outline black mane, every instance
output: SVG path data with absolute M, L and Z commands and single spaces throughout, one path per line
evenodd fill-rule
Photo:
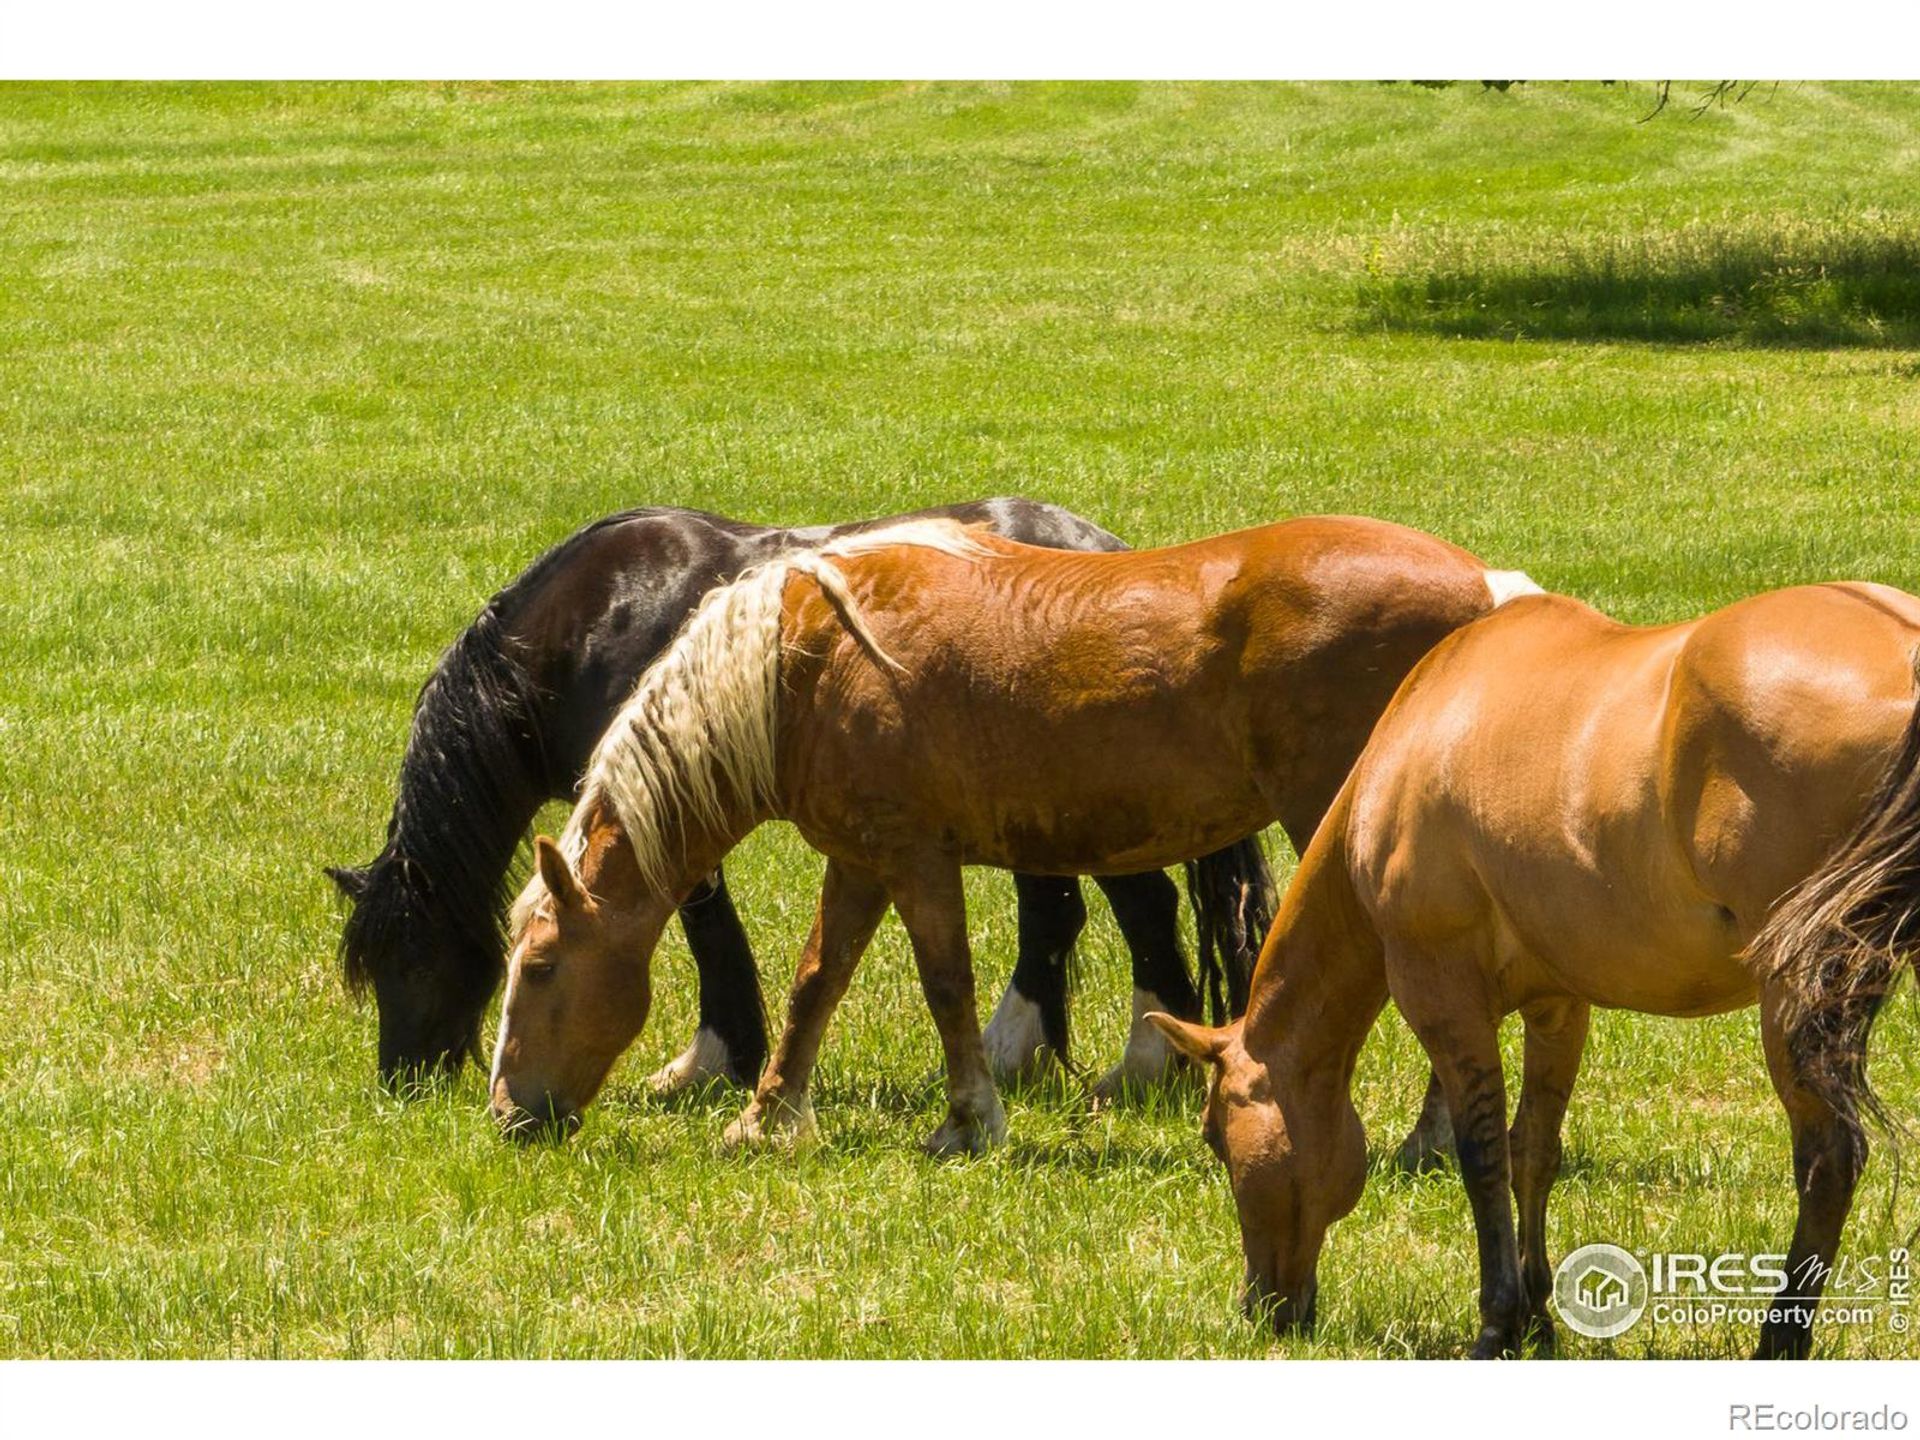
M 474 988 L 496 984 L 505 953 L 504 914 L 514 855 L 523 842 L 524 818 L 547 798 L 550 768 L 542 730 L 539 686 L 508 636 L 508 620 L 589 535 L 650 512 L 640 508 L 602 518 L 549 549 L 487 603 L 478 616 L 446 649 L 417 695 L 385 848 L 365 869 L 329 871 L 354 900 L 338 946 L 343 978 L 356 993 L 406 963 L 408 939 L 428 922 L 453 931 Z
M 417 697 L 385 849 L 359 877 L 357 901 L 342 933 L 339 955 L 348 987 L 360 991 L 385 967 L 403 959 L 399 938 L 428 914 L 459 931 L 467 952 L 490 960 L 487 981 L 492 984 L 504 953 L 505 872 L 522 836 L 512 819 L 543 796 L 544 767 L 534 681 L 508 647 L 497 596 L 445 652 Z

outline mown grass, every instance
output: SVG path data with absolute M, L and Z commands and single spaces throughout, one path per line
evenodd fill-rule
M 1380 1174 L 1329 1244 L 1317 1338 L 1275 1345 L 1235 1318 L 1238 1246 L 1222 1175 L 1197 1138 L 1192 1095 L 1093 1116 L 1068 1087 L 1012 1097 L 1013 1146 L 980 1164 L 932 1165 L 913 1149 L 938 1116 L 937 1048 L 891 921 L 857 980 L 824 1052 L 819 1154 L 730 1159 L 718 1147 L 731 1096 L 658 1107 L 635 1084 L 691 1026 L 691 971 L 676 941 L 662 958 L 656 1019 L 582 1134 L 564 1150 L 512 1150 L 491 1134 L 476 1078 L 402 1106 L 372 1083 L 372 1021 L 342 996 L 331 966 L 338 914 L 319 867 L 377 849 L 412 694 L 440 648 L 499 583 L 576 524 L 629 503 L 683 503 L 795 523 L 1015 490 L 1070 504 L 1143 544 L 1314 510 L 1373 513 L 1429 528 L 1635 621 L 1674 619 L 1769 585 L 1857 575 L 1920 589 L 1911 522 L 1919 409 L 1910 268 L 1920 96 L 1904 86 L 1798 86 L 1690 121 L 1680 106 L 1647 125 L 1644 88 L 858 86 L 9 87 L 0 92 L 0 798 L 0 1351 L 12 1354 L 1455 1355 L 1473 1332 L 1473 1238 L 1456 1179 Z M 1603 1016 L 1571 1115 L 1552 1241 L 1714 1251 L 1779 1249 L 1793 1218 L 1784 1128 L 1760 1068 L 1752 1016 L 1686 1023 Z M 743 848 L 735 883 L 777 997 L 810 914 L 818 862 L 774 828 Z M 1425 1065 L 1391 1017 L 1364 1057 L 1359 1103 L 1379 1152 L 1411 1118 Z M 1080 1053 L 1104 1058 L 1124 1028 L 1124 956 L 1104 913 L 1089 932 Z M 1849 1231 L 1856 1254 L 1904 1240 L 1916 1215 L 1883 1150 Z M 986 873 L 971 879 L 982 990 L 998 990 L 1013 952 L 1009 887 Z M 1913 1005 L 1882 1023 L 1874 1070 L 1897 1111 L 1920 1101 Z M 1742 1354 L 1753 1338 L 1743 1326 L 1569 1345 L 1572 1354 Z M 1832 1333 L 1823 1354 L 1913 1354 L 1910 1336 Z

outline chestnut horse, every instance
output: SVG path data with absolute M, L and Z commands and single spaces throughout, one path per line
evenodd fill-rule
M 1758 1354 L 1802 1357 L 1865 1156 L 1865 1045 L 1879 1002 L 1920 936 L 1920 740 L 1913 692 L 1920 600 L 1877 584 L 1833 584 L 1765 593 L 1683 625 L 1631 628 L 1563 596 L 1527 597 L 1440 643 L 1397 694 L 1294 877 L 1260 958 L 1247 1016 L 1222 1031 L 1154 1017 L 1177 1046 L 1214 1067 L 1204 1133 L 1229 1170 L 1243 1238 L 1246 1305 L 1281 1328 L 1313 1323 L 1318 1257 L 1327 1228 L 1355 1205 L 1366 1177 L 1366 1143 L 1349 1094 L 1357 1051 L 1389 995 L 1428 1051 L 1452 1112 L 1481 1260 L 1479 1357 L 1552 1342 L 1545 1207 L 1561 1160 L 1560 1131 L 1594 1005 L 1687 1018 L 1759 1004 L 1765 1061 L 1790 1125 L 1799 1211 L 1787 1262 L 1788 1286 L 1770 1302 Z M 1514 1010 L 1524 1017 L 1524 1065 L 1517 1113 L 1509 1131 L 1497 1027 Z
M 950 1107 L 929 1148 L 973 1152 L 1001 1138 L 1005 1121 L 981 1050 L 960 872 L 974 863 L 1052 875 L 1133 873 L 1211 850 L 1278 820 L 1299 845 L 1311 835 L 1399 680 L 1432 644 L 1529 582 L 1425 534 L 1369 519 L 1305 519 L 1157 551 L 1106 554 L 1045 551 L 939 521 L 903 526 L 778 559 L 710 595 L 604 735 L 560 843 L 536 842 L 537 873 L 520 899 L 491 1085 L 495 1114 L 517 1131 L 549 1118 L 570 1126 L 645 1023 L 650 955 L 678 899 L 763 820 L 784 817 L 828 860 L 816 921 L 795 979 L 785 1030 L 752 1101 L 728 1134 L 734 1143 L 813 1129 L 808 1083 L 824 1028 L 890 901 L 902 917 L 944 1051 Z

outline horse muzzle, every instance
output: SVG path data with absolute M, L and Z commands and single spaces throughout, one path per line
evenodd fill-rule
M 492 1115 L 506 1137 L 522 1143 L 545 1139 L 564 1140 L 580 1128 L 581 1116 L 578 1109 L 544 1091 L 524 1096 L 514 1096 L 504 1078 L 494 1084 L 491 1105 Z

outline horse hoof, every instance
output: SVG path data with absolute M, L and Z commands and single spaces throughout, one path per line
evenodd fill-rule
M 723 1145 L 729 1150 L 763 1149 L 778 1146 L 794 1147 L 817 1141 L 818 1129 L 810 1099 L 798 1103 L 784 1102 L 765 1109 L 756 1102 L 728 1125 L 723 1135 Z
M 667 1097 L 712 1084 L 732 1080 L 730 1056 L 726 1043 L 711 1031 L 704 1028 L 698 1030 L 686 1049 L 666 1065 L 647 1078 L 646 1087 L 656 1097 Z
M 1136 1064 L 1130 1056 L 1123 1059 L 1103 1075 L 1093 1086 L 1092 1094 L 1097 1108 L 1104 1108 L 1143 1094 L 1154 1088 L 1174 1083 L 1196 1073 L 1191 1066 L 1176 1059 L 1161 1063 Z
M 1004 1114 L 997 1109 L 986 1116 L 958 1116 L 951 1114 L 925 1143 L 923 1149 L 931 1157 L 979 1156 L 1004 1143 L 1007 1129 Z
M 1147 1013 L 1168 1010 L 1166 1004 L 1150 993 L 1136 990 L 1134 997 L 1133 1021 L 1121 1059 L 1095 1083 L 1093 1094 L 1097 1106 L 1104 1106 L 1196 1072 L 1156 1027 L 1144 1018 Z
M 1473 1360 L 1494 1360 L 1511 1358 L 1515 1352 L 1509 1337 L 1501 1330 L 1490 1327 L 1484 1329 L 1470 1356 Z

